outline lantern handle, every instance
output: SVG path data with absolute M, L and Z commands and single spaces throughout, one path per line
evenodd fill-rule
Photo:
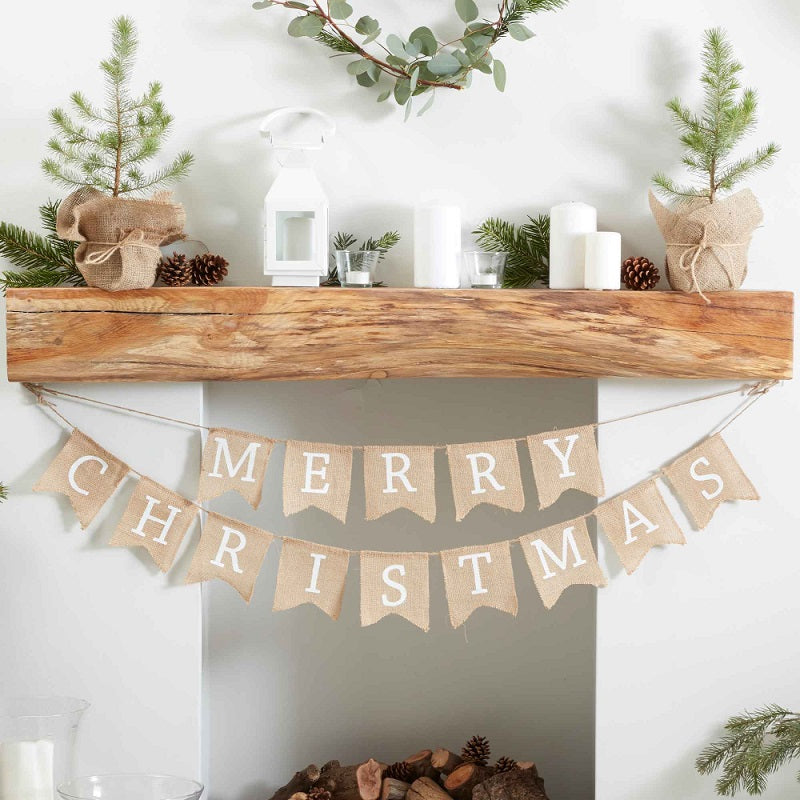
M 332 117 L 312 107 L 298 106 L 291 106 L 277 109 L 266 116 L 261 123 L 260 133 L 268 138 L 270 146 L 281 149 L 292 150 L 320 150 L 326 143 L 327 139 L 333 136 L 336 131 L 336 124 Z M 271 128 L 275 120 L 292 115 L 308 115 L 315 116 L 325 124 L 318 142 L 307 142 L 281 143 L 274 139 Z

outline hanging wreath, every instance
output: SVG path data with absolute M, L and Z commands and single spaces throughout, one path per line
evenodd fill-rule
M 470 87 L 473 70 L 492 75 L 497 88 L 502 92 L 506 84 L 505 64 L 492 56 L 492 47 L 506 35 L 523 42 L 535 35 L 523 22 L 531 14 L 563 8 L 569 0 L 501 0 L 495 20 L 478 20 L 479 10 L 474 0 L 455 0 L 456 13 L 466 25 L 462 37 L 446 42 L 439 41 L 429 27 L 417 27 L 407 39 L 390 33 L 383 42 L 378 40 L 382 32 L 378 19 L 365 15 L 352 22 L 353 9 L 347 0 L 313 0 L 309 3 L 292 0 L 260 0 L 252 5 L 257 10 L 277 5 L 303 12 L 291 20 L 288 27 L 289 36 L 312 38 L 340 54 L 359 56 L 348 63 L 347 70 L 361 86 L 371 88 L 385 82 L 387 76 L 394 85 L 382 89 L 377 99 L 380 103 L 391 97 L 405 109 L 406 119 L 410 116 L 414 99 L 425 94 L 430 95 L 419 111 L 419 116 L 431 107 L 437 88 L 461 90 Z M 368 49 L 371 44 L 378 54 Z

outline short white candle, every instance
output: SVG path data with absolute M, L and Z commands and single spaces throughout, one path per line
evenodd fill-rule
M 585 253 L 586 235 L 597 230 L 597 210 L 593 207 L 581 202 L 572 202 L 559 205 L 551 209 L 550 226 L 549 287 L 553 289 L 579 289 L 584 287 Z
M 497 286 L 497 274 L 474 274 L 471 278 L 471 282 L 473 286 Z
M 586 235 L 585 240 L 586 253 L 585 262 L 585 288 L 595 290 L 618 290 L 620 285 L 622 242 L 621 234 L 612 232 L 597 232 Z
M 20 741 L 4 742 L 0 744 L 0 798 L 12 800 L 54 800 L 54 763 L 54 745 L 52 741 L 43 739 L 36 741 Z
M 460 263 L 461 241 L 461 220 L 460 209 L 454 206 L 424 205 L 416 208 L 414 215 L 414 287 L 433 288 L 459 288 L 461 283 Z
M 371 274 L 365 271 L 351 270 L 346 270 L 346 283 L 351 284 L 358 284 L 365 285 L 371 283 Z

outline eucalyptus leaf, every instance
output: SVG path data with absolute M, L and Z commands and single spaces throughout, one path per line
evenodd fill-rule
M 394 34 L 389 34 L 386 40 L 386 44 L 390 52 L 397 57 L 405 59 L 406 57 L 405 44 L 401 38 Z
M 381 32 L 379 27 L 377 30 L 367 36 L 363 41 L 363 45 L 369 44 L 377 39 Z
M 401 78 L 397 80 L 394 89 L 394 97 L 397 103 L 402 106 L 409 100 L 411 93 L 409 80 Z
M 348 73 L 352 75 L 359 75 L 367 71 L 372 63 L 367 59 L 362 59 L 357 60 L 349 63 L 346 68 Z
M 489 46 L 492 40 L 491 36 L 476 33 L 470 35 L 463 40 L 467 50 L 472 51 L 482 50 Z
M 389 98 L 393 91 L 389 90 L 385 90 L 378 95 L 377 99 L 377 103 L 383 103 Z
M 274 4 L 273 0 L 258 0 L 252 3 L 252 8 L 259 10 L 270 7 Z
M 363 16 L 355 23 L 355 28 L 356 32 L 362 35 L 370 35 L 379 30 L 379 24 L 377 20 L 369 16 Z
M 422 107 L 417 113 L 417 117 L 421 116 L 432 107 L 435 97 L 435 91 L 430 91 L 430 97 Z
M 427 62 L 427 68 L 434 76 L 446 76 L 455 74 L 462 69 L 462 63 L 453 55 L 446 52 L 440 52 Z
M 410 90 L 412 93 L 416 90 L 419 76 L 419 72 L 418 69 L 412 69 L 410 75 Z
M 477 6 L 474 0 L 455 0 L 455 4 L 456 10 L 460 18 L 466 23 L 472 22 L 474 20 L 478 17 L 479 11 Z
M 474 67 L 484 74 L 492 74 L 492 68 L 487 64 L 480 61 L 474 63 Z
M 308 14 L 293 19 L 288 26 L 288 33 L 294 37 L 316 37 L 322 30 L 325 23 L 322 18 L 314 14 Z
M 419 47 L 415 42 L 411 41 L 405 45 L 405 49 L 406 53 L 410 58 L 415 59 L 420 55 L 421 51 Z
M 377 83 L 377 79 L 372 76 L 368 71 L 366 71 L 356 76 L 357 83 L 364 87 L 369 88 L 373 86 Z
M 342 20 L 347 18 L 353 13 L 353 9 L 346 0 L 330 0 L 329 5 L 329 13 L 332 18 Z
M 401 58 L 390 54 L 386 58 L 386 62 L 390 65 L 401 69 L 405 69 L 408 61 L 406 57 Z
M 411 114 L 413 101 L 410 97 L 406 104 L 404 117 L 404 121 L 407 122 Z
M 427 56 L 433 56 L 438 48 L 438 43 L 434 34 L 428 27 L 422 26 L 415 29 L 409 36 L 409 40 L 416 43 L 423 54 Z
M 533 32 L 523 24 L 518 22 L 509 24 L 508 28 L 508 32 L 513 39 L 520 41 L 525 41 L 536 36 Z
M 494 61 L 493 71 L 494 83 L 498 90 L 502 92 L 505 90 L 506 82 L 506 70 L 503 62 L 496 59 Z
M 286 7 L 289 8 L 301 10 L 306 10 L 310 7 L 305 2 L 299 2 L 299 0 L 289 0 L 286 3 Z

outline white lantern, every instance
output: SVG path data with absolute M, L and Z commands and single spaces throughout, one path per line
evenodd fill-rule
M 307 152 L 323 148 L 327 138 L 335 134 L 335 123 L 330 117 L 312 108 L 291 107 L 280 109 L 267 116 L 262 123 L 261 130 L 275 149 L 288 151 L 277 176 L 265 198 L 264 259 L 264 274 L 272 277 L 272 286 L 317 286 L 328 273 L 329 207 L 327 196 L 310 163 Z M 314 115 L 323 121 L 324 127 L 318 142 L 277 142 L 270 129 L 278 118 L 296 114 Z

